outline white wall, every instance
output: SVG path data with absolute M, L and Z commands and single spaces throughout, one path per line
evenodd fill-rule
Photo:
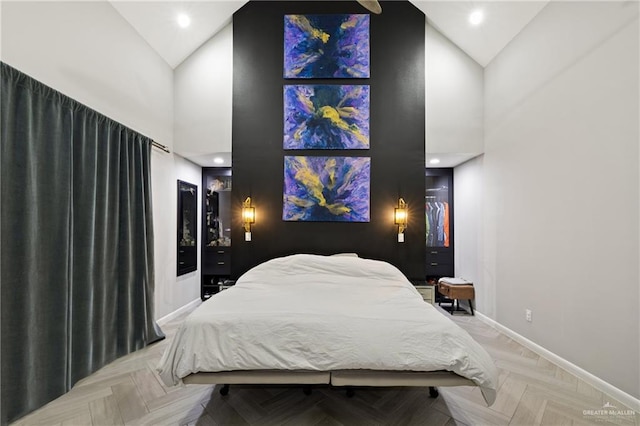
M 21 71 L 88 106 L 142 133 L 166 144 L 172 142 L 173 130 L 171 121 L 173 102 L 171 83 L 171 69 L 137 34 L 107 2 L 9 2 L 3 1 L 0 5 L 2 9 L 2 60 Z
M 179 65 L 174 71 L 174 149 L 177 154 L 175 163 L 177 178 L 198 184 L 198 199 L 202 204 L 201 168 L 183 157 L 187 157 L 213 166 L 213 156 L 220 156 L 229 162 L 225 166 L 231 166 L 232 86 L 233 40 L 232 24 L 228 24 Z M 173 286 L 163 286 L 164 291 L 156 295 L 156 310 L 165 313 L 171 312 L 170 307 L 176 308 L 200 297 L 201 255 L 198 249 L 198 270 L 179 277 Z M 163 276 L 175 275 L 175 235 L 172 252 L 164 252 Z M 198 237 L 202 239 L 201 211 L 198 211 Z M 175 224 L 177 219 L 174 212 L 171 224 Z
M 177 222 L 177 179 L 198 185 L 198 206 L 202 205 L 202 171 L 201 167 L 177 155 L 165 156 L 167 164 L 158 169 L 158 174 L 154 173 L 154 179 L 164 188 L 169 188 L 169 190 L 154 198 L 154 217 L 160 212 L 160 218 L 154 218 L 156 239 L 158 234 L 162 234 L 163 246 L 159 247 L 157 243 L 155 248 L 156 274 L 155 314 L 156 318 L 161 318 L 173 312 L 179 308 L 200 297 L 200 279 L 201 275 L 200 250 L 198 249 L 197 270 L 180 276 L 176 278 Z M 198 246 L 202 238 L 201 229 L 201 209 L 198 209 L 197 231 Z
M 485 70 L 485 134 L 484 177 L 483 284 L 495 292 L 495 310 L 485 312 L 498 322 L 635 397 L 640 398 L 639 236 L 639 35 L 637 2 L 550 2 Z M 533 323 L 525 322 L 525 308 L 533 309 Z
M 483 265 L 484 261 L 483 238 L 483 156 L 481 155 L 454 168 L 454 204 L 455 208 L 454 217 L 455 276 L 464 278 L 474 283 L 475 293 L 475 308 L 486 315 L 491 315 L 495 310 L 494 302 L 496 297 L 492 292 L 494 286 L 486 286 L 483 281 Z
M 233 40 L 232 24 L 229 24 L 192 54 L 174 71 L 175 97 L 175 151 L 186 157 L 217 153 L 231 153 L 232 102 Z
M 106 2 L 4 2 L 0 2 L 2 23 L 2 61 L 115 120 L 172 148 L 173 144 L 173 74 L 171 68 L 148 46 L 125 20 Z M 176 168 L 174 156 L 154 149 L 152 153 L 152 195 L 153 199 L 156 264 L 156 319 L 161 317 L 192 300 L 197 288 L 177 294 L 175 273 L 176 221 Z M 174 265 L 170 275 L 165 265 Z M 176 294 L 173 299 L 165 294 Z
M 426 48 L 426 142 L 427 154 L 467 154 L 466 158 L 481 154 L 484 148 L 483 133 L 483 68 L 429 24 L 425 24 Z
M 484 69 L 464 52 L 429 24 L 426 24 L 426 151 L 428 157 L 439 157 L 443 162 L 450 161 L 454 163 L 477 156 L 484 151 Z M 484 313 L 493 310 L 493 299 L 487 288 L 483 286 L 481 263 L 483 254 L 481 245 L 482 213 L 482 158 L 475 158 L 454 169 L 454 232 L 455 275 L 473 281 L 476 291 L 476 307 Z

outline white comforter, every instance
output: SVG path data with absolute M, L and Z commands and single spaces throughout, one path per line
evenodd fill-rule
M 350 256 L 323 256 L 299 254 L 271 260 L 251 269 L 238 280 L 235 286 L 210 298 L 188 316 L 165 352 L 158 367 L 161 378 L 168 385 L 177 384 L 184 377 L 192 373 L 237 370 L 315 370 L 326 371 L 350 369 L 433 371 L 448 370 L 470 379 L 479 385 L 488 404 L 494 403 L 497 383 L 497 371 L 489 355 L 470 335 L 427 303 L 398 269 L 388 263 Z

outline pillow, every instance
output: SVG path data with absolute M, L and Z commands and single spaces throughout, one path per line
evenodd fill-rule
M 330 256 L 339 257 L 359 257 L 357 253 L 337 253 Z

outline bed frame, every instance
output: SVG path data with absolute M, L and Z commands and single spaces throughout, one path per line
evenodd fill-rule
M 420 372 L 412 371 L 366 370 L 311 371 L 305 370 L 283 371 L 277 370 L 250 370 L 246 371 L 208 372 L 194 373 L 182 379 L 184 384 L 221 384 L 220 393 L 225 396 L 229 391 L 229 384 L 284 384 L 305 385 L 304 390 L 306 394 L 310 393 L 310 385 L 323 384 L 347 388 L 347 396 L 353 396 L 353 386 L 389 387 L 403 386 L 429 387 L 430 396 L 434 398 L 438 396 L 437 386 L 478 386 L 473 381 L 448 371 Z

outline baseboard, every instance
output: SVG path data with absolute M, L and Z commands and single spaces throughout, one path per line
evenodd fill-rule
M 172 312 L 157 320 L 156 323 L 161 326 L 169 322 L 183 313 L 194 308 L 201 303 L 201 299 L 198 298 Z
M 517 342 L 544 358 L 578 377 L 595 388 L 617 400 L 636 412 L 640 412 L 640 400 L 614 386 L 594 375 L 537 344 L 479 312 L 475 311 L 476 315 L 479 320 L 503 333 Z

